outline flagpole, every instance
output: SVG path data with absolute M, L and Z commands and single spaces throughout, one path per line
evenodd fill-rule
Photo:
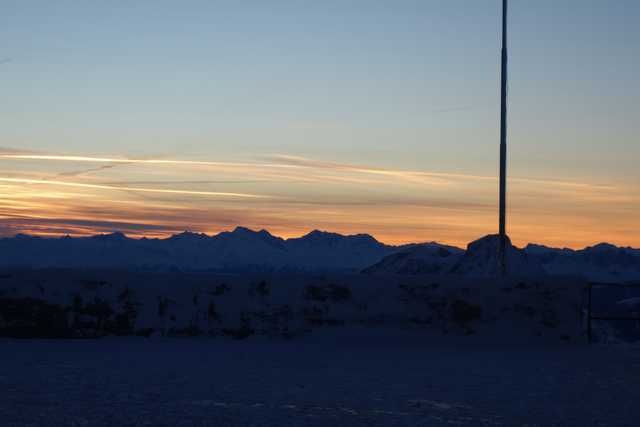
M 507 239 L 506 230 L 506 188 L 507 158 L 507 73 L 508 69 L 507 40 L 507 32 L 508 0 L 502 0 L 502 40 L 501 63 L 501 107 L 500 130 L 500 171 L 499 194 L 500 199 L 499 206 L 499 233 L 500 237 L 499 248 L 499 253 L 500 271 L 502 275 L 506 275 L 507 268 L 506 261 L 506 243 Z

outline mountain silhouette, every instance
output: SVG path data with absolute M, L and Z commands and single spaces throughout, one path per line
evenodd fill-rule
M 186 231 L 167 238 L 130 238 L 121 232 L 85 237 L 70 237 L 48 238 L 19 234 L 14 237 L 0 238 L 0 267 L 56 268 L 104 268 L 155 271 L 209 271 L 243 273 L 250 272 L 362 272 L 367 274 L 438 275 L 458 275 L 468 277 L 489 277 L 497 275 L 497 235 L 486 236 L 469 244 L 466 250 L 434 242 L 396 246 L 383 244 L 368 234 L 345 235 L 317 230 L 300 237 L 284 239 L 273 235 L 266 230 L 255 231 L 245 227 L 237 227 L 213 236 Z M 509 242 L 507 248 L 507 266 L 509 275 L 531 276 L 546 275 L 580 276 L 593 281 L 612 282 L 640 281 L 640 250 L 603 243 L 580 250 L 551 248 L 542 245 L 530 244 L 521 250 Z

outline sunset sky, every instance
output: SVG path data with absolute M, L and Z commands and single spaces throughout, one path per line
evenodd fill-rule
M 212 234 L 242 225 L 290 238 L 318 229 L 347 233 L 369 233 L 387 244 L 436 240 L 458 246 L 497 230 L 500 12 L 499 0 L 289 1 L 5 1 L 0 16 L 0 234 L 84 235 L 119 230 L 130 236 L 166 236 L 186 229 Z M 557 246 L 580 247 L 603 241 L 640 247 L 640 83 L 640 2 L 633 0 L 511 0 L 510 5 L 509 147 L 508 232 L 517 245 L 534 242 Z

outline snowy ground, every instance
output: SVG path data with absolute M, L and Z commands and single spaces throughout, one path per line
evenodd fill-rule
M 430 337 L 423 332 L 391 329 L 326 328 L 290 341 L 256 336 L 240 341 L 223 338 L 153 338 L 129 337 L 94 340 L 0 340 L 0 413 L 2 425 L 165 425 L 348 426 L 519 425 L 635 425 L 640 416 L 640 348 L 570 344 L 552 346 L 539 344 L 525 346 L 485 345 L 459 337 Z
M 176 336 L 199 335 L 243 335 L 298 336 L 327 325 L 368 326 L 416 328 L 444 335 L 452 334 L 479 337 L 482 341 L 517 342 L 543 341 L 551 343 L 584 341 L 583 309 L 585 296 L 584 283 L 578 279 L 557 277 L 489 279 L 464 279 L 460 277 L 346 274 L 259 274 L 225 275 L 206 273 L 161 273 L 101 270 L 46 269 L 40 270 L 0 270 L 0 336 L 19 338 L 47 338 L 92 337 L 108 335 L 150 335 Z

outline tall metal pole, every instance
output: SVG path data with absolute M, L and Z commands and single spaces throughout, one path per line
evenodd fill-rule
M 506 229 L 506 199 L 507 147 L 507 65 L 508 58 L 507 51 L 507 34 L 508 0 L 503 0 L 502 5 L 502 41 L 501 64 L 501 109 L 500 132 L 500 176 L 499 191 L 500 195 L 499 210 L 499 233 L 500 237 L 499 248 L 499 258 L 501 275 L 505 275 L 507 270 L 506 261 L 506 244 L 507 240 Z

